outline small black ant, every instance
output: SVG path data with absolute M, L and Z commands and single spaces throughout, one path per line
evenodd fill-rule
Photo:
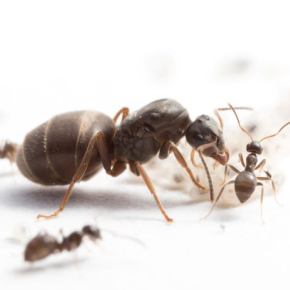
M 64 236 L 62 242 L 58 242 L 56 238 L 46 233 L 42 234 L 39 234 L 35 237 L 27 244 L 24 255 L 24 260 L 28 262 L 33 262 L 44 259 L 50 255 L 59 253 L 65 250 L 72 251 L 79 247 L 82 243 L 82 239 L 86 236 L 90 238 L 90 239 L 94 241 L 101 238 L 100 229 L 94 226 L 84 226 L 81 232 L 76 231 L 65 237 Z
M 239 159 L 242 165 L 245 169 L 244 171 L 240 171 L 230 164 L 226 164 L 225 169 L 225 176 L 223 184 L 221 189 L 210 211 L 203 219 L 207 218 L 211 213 L 216 205 L 224 190 L 227 185 L 234 184 L 235 188 L 235 192 L 240 202 L 243 203 L 247 201 L 251 196 L 255 190 L 257 186 L 261 186 L 261 217 L 263 224 L 262 206 L 264 191 L 263 183 L 257 181 L 271 181 L 274 194 L 277 204 L 275 185 L 271 175 L 269 172 L 264 170 L 264 173 L 268 176 L 264 177 L 259 177 L 255 175 L 254 171 L 260 169 L 260 173 L 262 171 L 266 163 L 266 159 L 263 159 L 257 166 L 258 160 L 257 154 L 258 155 L 262 154 L 263 148 L 261 145 L 261 142 L 269 138 L 277 136 L 290 122 L 288 122 L 281 127 L 277 133 L 267 136 L 263 138 L 259 141 L 255 141 L 250 133 L 245 129 L 241 126 L 240 121 L 236 112 L 232 105 L 228 104 L 230 108 L 234 113 L 240 128 L 243 131 L 251 138 L 251 142 L 247 144 L 246 149 L 249 153 L 246 159 L 246 164 L 244 161 L 243 156 L 240 152 Z M 226 176 L 228 167 L 238 174 L 234 180 L 230 181 L 225 184 Z

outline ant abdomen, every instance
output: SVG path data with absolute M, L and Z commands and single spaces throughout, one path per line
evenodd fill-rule
M 255 175 L 251 172 L 244 171 L 239 174 L 238 175 L 235 181 L 235 191 L 238 198 L 241 203 L 243 203 L 249 199 L 255 190 L 255 189 L 257 185 L 257 181 Z
M 38 235 L 30 241 L 26 247 L 25 251 L 24 256 L 25 261 L 32 262 L 34 262 L 45 258 L 54 253 L 60 252 L 61 250 L 57 241 L 54 237 L 47 234 L 41 235 L 43 234 L 39 235 Z
M 23 143 L 19 148 L 16 161 L 19 169 L 25 177 L 34 182 L 45 185 L 62 185 L 69 184 L 81 163 L 92 137 L 97 132 L 102 132 L 109 148 L 112 148 L 112 142 L 115 131 L 115 126 L 112 120 L 104 114 L 93 111 L 77 111 L 75 112 L 65 113 L 54 117 L 45 123 L 39 126 L 27 134 Z M 83 176 L 82 180 L 88 180 L 99 171 L 102 167 L 99 150 L 95 147 L 87 169 Z

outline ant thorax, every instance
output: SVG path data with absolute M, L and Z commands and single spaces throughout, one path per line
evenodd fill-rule
M 258 160 L 257 155 L 254 153 L 252 153 L 248 155 L 246 159 L 245 170 L 248 171 L 252 171 L 250 172 L 254 171 L 255 168 L 257 164 Z
M 155 156 L 158 152 L 160 148 L 160 144 L 153 136 L 153 132 L 146 126 L 141 124 L 137 126 L 135 120 L 135 115 L 126 118 L 118 129 L 115 136 L 114 141 L 114 146 L 115 156 L 116 160 L 127 162 L 138 162 L 145 163 Z

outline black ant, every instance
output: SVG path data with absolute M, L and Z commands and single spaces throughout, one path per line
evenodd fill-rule
M 64 236 L 62 242 L 58 242 L 56 238 L 46 233 L 42 234 L 39 234 L 31 240 L 27 245 L 25 250 L 24 257 L 25 261 L 29 262 L 33 262 L 44 259 L 50 255 L 59 253 L 65 250 L 70 251 L 74 250 L 80 246 L 82 242 L 82 239 L 86 236 L 90 238 L 90 239 L 94 241 L 101 238 L 100 229 L 94 226 L 84 226 L 81 232 L 76 231 L 65 237 Z
M 263 148 L 261 145 L 261 142 L 269 138 L 274 137 L 280 133 L 290 122 L 288 122 L 280 128 L 278 132 L 263 138 L 259 141 L 255 141 L 250 133 L 245 129 L 241 125 L 237 114 L 235 110 L 230 103 L 228 104 L 231 109 L 234 113 L 238 122 L 240 129 L 246 133 L 251 139 L 251 142 L 247 144 L 246 150 L 249 154 L 246 159 L 246 164 L 244 161 L 243 156 L 240 152 L 239 159 L 241 163 L 245 169 L 244 171 L 240 171 L 230 164 L 226 164 L 225 171 L 225 178 L 221 189 L 210 211 L 203 219 L 207 218 L 211 213 L 216 205 L 224 190 L 227 185 L 234 184 L 235 188 L 235 192 L 240 202 L 243 203 L 247 201 L 251 196 L 255 190 L 257 186 L 261 186 L 261 219 L 264 224 L 262 213 L 262 206 L 264 190 L 263 183 L 257 181 L 271 181 L 274 194 L 277 204 L 275 185 L 270 173 L 267 171 L 263 172 L 268 176 L 264 177 L 257 177 L 253 171 L 260 169 L 260 173 L 262 171 L 266 163 L 266 159 L 263 159 L 257 166 L 258 160 L 257 154 L 258 155 L 262 154 Z M 228 167 L 238 174 L 235 180 L 230 181 L 224 185 L 226 179 L 227 169 Z

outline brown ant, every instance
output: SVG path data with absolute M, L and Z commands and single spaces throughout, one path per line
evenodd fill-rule
M 59 253 L 65 250 L 68 251 L 73 251 L 81 245 L 82 241 L 85 236 L 89 237 L 93 241 L 101 239 L 100 229 L 94 226 L 84 226 L 81 232 L 76 231 L 65 237 L 62 238 L 64 239 L 60 242 L 54 237 L 46 233 L 44 234 L 39 234 L 31 240 L 27 245 L 25 249 L 24 256 L 24 260 L 28 262 L 33 262 L 44 259 L 50 255 Z
M 50 215 L 38 215 L 38 218 L 44 218 L 48 219 L 56 216 L 63 211 L 72 193 L 74 185 L 78 182 L 88 180 L 104 168 L 107 174 L 115 177 L 123 173 L 128 165 L 133 174 L 141 176 L 154 198 L 162 214 L 168 222 L 172 221 L 166 213 L 158 197 L 153 184 L 142 166 L 158 154 L 160 159 L 165 159 L 172 152 L 181 166 L 185 169 L 192 181 L 199 189 L 206 190 L 203 186 L 199 184 L 177 146 L 178 142 L 185 136 L 187 141 L 199 154 L 205 168 L 209 184 L 211 201 L 215 200 L 211 178 L 203 156 L 211 157 L 224 166 L 230 157 L 225 145 L 222 130 L 214 119 L 206 115 L 201 115 L 192 122 L 186 109 L 173 99 L 162 99 L 150 103 L 139 110 L 129 114 L 129 108 L 122 108 L 113 119 L 102 113 L 94 111 L 80 111 L 65 113 L 54 117 L 28 133 L 18 151 L 16 162 L 19 169 L 24 176 L 34 182 L 44 185 L 69 185 L 68 189 L 58 210 Z M 121 124 L 116 127 L 116 122 L 119 116 L 122 116 Z
M 245 169 L 244 171 L 240 171 L 230 164 L 226 164 L 225 171 L 225 176 L 224 180 L 223 185 L 211 209 L 207 215 L 203 219 L 207 218 L 211 213 L 216 205 L 224 190 L 227 185 L 234 184 L 235 192 L 240 202 L 243 203 L 247 201 L 251 196 L 255 190 L 257 186 L 261 186 L 261 217 L 263 224 L 262 206 L 264 190 L 263 183 L 257 181 L 271 181 L 274 194 L 277 204 L 275 185 L 270 173 L 267 171 L 263 172 L 268 176 L 264 177 L 257 177 L 253 171 L 260 169 L 260 173 L 261 172 L 266 163 L 266 159 L 263 159 L 257 166 L 258 160 L 257 154 L 258 155 L 262 154 L 263 148 L 261 145 L 261 142 L 269 138 L 274 137 L 280 133 L 290 122 L 288 122 L 280 128 L 278 132 L 263 138 L 259 141 L 255 141 L 250 133 L 245 129 L 241 125 L 237 114 L 235 110 L 230 103 L 228 104 L 231 109 L 234 113 L 238 122 L 240 129 L 246 133 L 251 139 L 251 142 L 247 144 L 246 150 L 249 154 L 246 159 L 246 164 L 244 161 L 243 156 L 240 152 L 239 159 L 242 165 Z M 238 174 L 235 179 L 225 184 L 226 176 L 228 167 Z
M 6 141 L 2 149 L 0 149 L 0 159 L 5 159 L 5 158 L 9 160 L 11 164 L 12 163 L 16 161 L 16 159 L 18 147 L 17 145 L 8 141 Z

